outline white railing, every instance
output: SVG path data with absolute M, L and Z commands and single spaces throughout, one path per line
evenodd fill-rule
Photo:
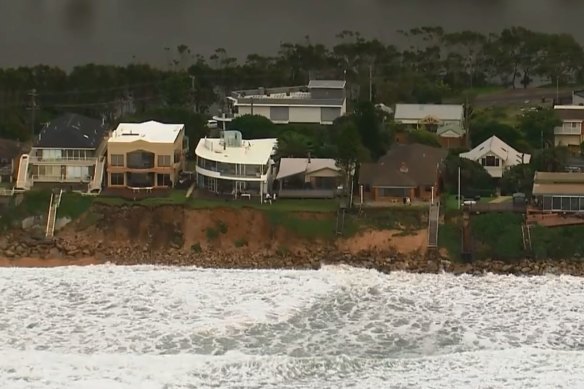
M 77 177 L 69 178 L 64 175 L 55 176 L 41 175 L 33 175 L 32 180 L 36 182 L 48 182 L 71 183 L 90 183 L 92 178 L 90 176 L 82 177 Z
M 559 126 L 554 128 L 554 134 L 557 135 L 579 135 L 583 132 L 580 126 L 576 127 L 569 127 Z
M 0 196 L 8 196 L 10 197 L 14 195 L 15 191 L 15 189 L 14 188 L 10 189 L 0 188 Z
M 30 161 L 33 163 L 50 163 L 73 162 L 80 162 L 91 163 L 95 163 L 99 160 L 95 156 L 89 157 L 60 157 L 50 158 L 34 156 L 30 156 Z

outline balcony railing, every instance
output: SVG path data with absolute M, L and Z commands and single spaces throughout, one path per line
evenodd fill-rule
M 92 164 L 97 163 L 98 159 L 95 157 L 70 157 L 48 158 L 31 155 L 29 161 L 29 162 L 34 164 L 45 163 L 70 163 L 77 162 L 87 164 Z
M 559 126 L 554 128 L 554 134 L 557 135 L 580 135 L 582 131 L 580 127 L 567 127 Z
M 92 180 L 92 176 L 78 177 L 67 177 L 64 175 L 57 176 L 37 175 L 33 175 L 31 179 L 35 182 L 57 182 L 80 183 L 88 183 Z

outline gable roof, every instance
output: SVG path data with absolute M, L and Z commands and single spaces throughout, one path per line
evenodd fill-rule
M 421 120 L 427 117 L 435 117 L 440 120 L 462 120 L 464 111 L 462 105 L 448 104 L 396 104 L 395 114 L 394 117 L 396 121 L 407 120 Z
M 450 132 L 451 132 L 458 138 L 464 135 L 466 132 L 461 123 L 447 122 L 449 123 L 442 124 L 438 126 L 436 133 L 439 136 L 445 136 Z
M 580 120 L 580 121 L 584 120 L 584 106 L 578 105 L 557 105 L 553 107 L 557 114 L 562 121 L 575 120 Z
M 359 178 L 360 184 L 365 184 L 375 187 L 411 187 L 431 185 L 435 184 L 438 166 L 448 154 L 447 150 L 419 144 L 394 144 L 387 154 L 376 163 L 362 164 L 360 168 L 360 173 Z
M 330 169 L 336 171 L 341 171 L 336 165 L 336 161 L 334 159 L 320 158 L 281 158 L 279 169 L 276 179 L 280 179 L 303 173 L 306 174 L 313 173 L 325 169 Z
M 462 153 L 458 156 L 471 160 L 476 161 L 489 152 L 494 154 L 511 165 L 515 165 L 530 162 L 531 155 L 519 152 L 495 136 L 492 136 L 468 152 Z
M 180 132 L 184 128 L 184 124 L 167 124 L 154 121 L 146 121 L 148 122 L 136 123 L 120 123 L 108 141 L 108 143 L 130 143 L 139 140 L 155 143 L 174 143 Z
M 45 124 L 34 143 L 34 147 L 45 148 L 66 148 L 93 149 L 97 148 L 107 131 L 107 126 L 103 121 L 87 117 L 79 114 L 67 113 Z

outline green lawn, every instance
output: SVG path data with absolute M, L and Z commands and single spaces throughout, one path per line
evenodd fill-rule
M 448 195 L 442 197 L 442 201 L 445 208 L 445 210 L 458 210 L 458 201 L 456 198 L 457 196 L 452 194 L 448 194 Z M 487 203 L 491 202 L 497 198 L 495 197 L 481 197 L 481 198 L 478 203 Z
M 250 208 L 267 209 L 275 211 L 298 212 L 334 212 L 338 207 L 338 201 L 329 199 L 317 200 L 310 199 L 306 200 L 287 199 L 274 201 L 271 205 L 266 203 L 261 204 L 258 199 L 246 200 L 214 199 L 186 198 L 186 191 L 182 190 L 173 190 L 168 196 L 162 197 L 154 197 L 136 201 L 128 200 L 117 197 L 110 197 L 102 196 L 94 198 L 94 202 L 110 205 L 130 205 L 134 204 L 150 206 L 161 205 L 183 205 L 194 209 L 223 207 L 236 208 L 242 208 L 246 207 Z

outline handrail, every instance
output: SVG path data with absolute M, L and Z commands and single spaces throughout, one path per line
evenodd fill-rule
M 51 194 L 51 195 L 48 213 L 47 218 L 46 233 L 46 237 L 49 237 L 50 224 L 53 204 L 54 200 L 54 193 Z

